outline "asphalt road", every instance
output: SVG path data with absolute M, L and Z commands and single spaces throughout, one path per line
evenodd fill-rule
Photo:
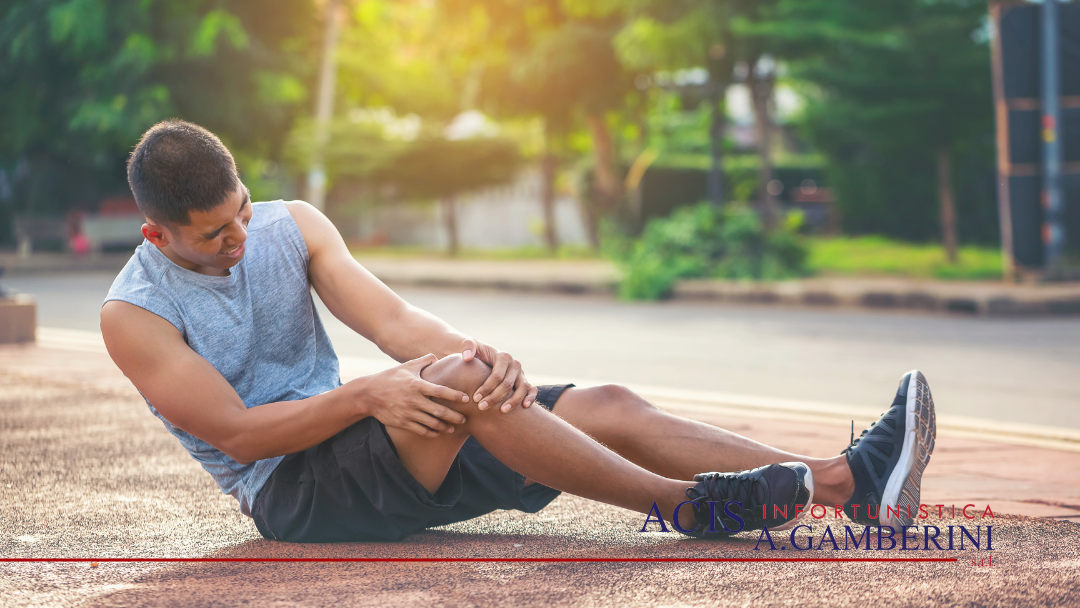
M 920 368 L 930 380 L 939 413 L 1080 429 L 1080 319 L 1002 319 L 836 310 L 828 311 L 679 302 L 625 303 L 601 297 L 408 288 L 398 290 L 407 300 L 447 320 L 457 328 L 516 355 L 533 376 L 571 381 L 596 380 L 866 406 L 887 406 L 900 376 L 909 369 Z M 97 331 L 97 311 L 113 277 L 106 273 L 9 278 L 5 285 L 37 296 L 41 326 Z M 386 359 L 379 350 L 322 310 L 338 355 L 371 359 Z

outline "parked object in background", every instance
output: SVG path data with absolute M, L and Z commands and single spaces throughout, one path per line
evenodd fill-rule
M 99 253 L 109 248 L 133 248 L 142 243 L 141 225 L 145 222 L 133 198 L 127 197 L 104 199 L 96 215 L 77 210 L 69 212 L 67 217 L 15 217 L 14 224 L 19 258 L 27 258 L 36 250 L 60 250 L 82 255 L 89 253 Z
M 36 325 L 36 304 L 33 298 L 24 294 L 10 293 L 0 284 L 0 344 L 34 342 Z M 3 267 L 0 267 L 0 277 L 3 273 Z
M 78 256 L 84 256 L 90 253 L 91 249 L 90 242 L 85 235 L 86 234 L 78 233 L 71 237 L 69 244 L 69 248 L 72 253 Z
M 813 179 L 804 179 L 798 188 L 792 188 L 788 200 L 783 206 L 784 211 L 800 210 L 804 215 L 806 224 L 810 227 L 812 232 L 819 234 L 836 235 L 840 234 L 840 224 L 831 189 L 819 187 Z
M 82 233 L 88 242 L 91 251 L 99 252 L 108 247 L 114 247 L 129 246 L 133 248 L 141 244 L 144 238 L 140 231 L 145 219 L 140 215 L 110 216 L 95 215 L 85 217 L 82 224 Z
M 35 246 L 40 247 L 58 246 L 66 248 L 69 236 L 68 223 L 65 218 L 45 217 L 14 217 L 14 223 L 15 233 L 19 257 L 24 258 L 29 257 Z
M 137 247 L 143 240 L 141 229 L 144 219 L 133 198 L 127 197 L 104 199 L 97 214 L 83 216 L 79 233 L 85 236 L 91 251 L 99 252 L 109 247 Z

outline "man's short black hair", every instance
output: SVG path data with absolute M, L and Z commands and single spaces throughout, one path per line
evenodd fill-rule
M 127 165 L 128 181 L 140 210 L 147 219 L 169 226 L 190 225 L 190 211 L 208 211 L 221 204 L 238 189 L 241 182 L 232 154 L 213 133 L 195 124 L 177 119 L 170 119 L 157 123 L 145 133 L 132 153 Z

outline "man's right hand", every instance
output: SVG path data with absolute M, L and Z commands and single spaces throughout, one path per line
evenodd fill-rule
M 423 380 L 420 375 L 422 370 L 439 360 L 434 354 L 429 354 L 376 374 L 356 379 L 347 384 L 354 385 L 369 414 L 387 426 L 408 430 L 425 437 L 437 437 L 444 433 L 454 433 L 454 424 L 462 424 L 467 420 L 461 413 L 435 402 L 433 398 L 454 402 L 468 403 L 470 398 L 465 393 Z

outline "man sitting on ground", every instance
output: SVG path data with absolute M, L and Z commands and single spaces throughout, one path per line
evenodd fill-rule
M 747 530 L 793 525 L 797 506 L 843 504 L 850 518 L 865 525 L 910 525 L 906 506 L 919 504 L 921 474 L 931 455 L 935 434 L 933 402 L 923 375 L 914 371 L 904 376 L 890 410 L 838 456 L 821 460 L 787 453 L 716 427 L 665 413 L 623 387 L 532 386 L 513 357 L 462 333 L 400 298 L 353 259 L 336 228 L 317 210 L 303 201 L 252 203 L 228 150 L 211 132 L 190 123 L 170 119 L 146 132 L 129 159 L 128 179 L 144 219 L 144 241 L 115 280 L 100 313 L 102 332 L 112 359 L 140 391 L 153 413 L 254 521 L 264 538 L 301 542 L 398 540 L 417 530 L 470 519 L 501 508 L 538 512 L 562 491 L 646 514 L 658 509 L 670 521 L 681 502 L 692 501 L 678 516 L 693 535 L 722 537 L 742 528 L 730 513 L 739 515 Z M 310 294 L 312 287 L 333 315 L 402 364 L 341 385 L 337 359 Z

